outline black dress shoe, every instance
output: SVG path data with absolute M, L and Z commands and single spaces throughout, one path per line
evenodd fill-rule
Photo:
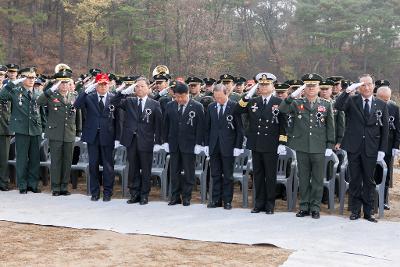
M 360 218 L 360 214 L 358 213 L 351 213 L 350 218 L 349 216 L 350 220 L 356 220 Z
M 91 201 L 98 201 L 100 197 L 101 196 L 95 195 L 94 194 L 91 198 Z
M 316 211 L 312 211 L 311 214 L 312 218 L 315 219 L 319 219 L 320 217 L 320 212 Z
M 9 191 L 9 190 L 8 186 L 2 186 L 4 187 L 0 187 L 0 191 Z
M 296 214 L 296 217 L 303 217 L 311 215 L 310 214 L 310 212 L 309 211 L 301 210 Z
M 390 210 L 390 206 L 388 204 L 384 204 L 384 210 Z M 7 189 L 6 191 L 8 191 Z
M 377 223 L 378 221 L 374 216 L 370 215 L 364 215 L 364 219 L 370 222 L 372 222 Z
M 251 212 L 252 213 L 261 213 L 259 212 L 264 211 L 262 209 L 258 208 L 257 208 L 256 207 L 252 209 Z
M 232 204 L 229 202 L 225 203 L 224 204 L 224 209 L 229 210 L 233 209 L 232 208 Z
M 139 203 L 140 201 L 140 197 L 136 195 L 136 197 L 134 194 L 134 196 L 130 198 L 127 202 L 129 204 Z
M 183 200 L 183 206 L 189 206 L 190 204 L 190 200 Z
M 28 187 L 27 190 L 28 191 L 30 191 L 34 193 L 41 193 L 41 190 L 37 188 Z
M 176 199 L 178 200 L 172 200 L 167 204 L 170 206 L 180 204 L 182 203 L 180 199 Z
M 273 213 L 274 215 L 274 211 L 272 210 L 266 210 L 266 214 L 272 215 Z
M 19 192 L 21 194 L 27 194 L 27 190 L 25 189 L 20 189 Z
M 109 202 L 111 200 L 111 196 L 103 196 L 103 202 Z
M 53 191 L 52 194 L 52 196 L 60 196 L 60 192 L 58 191 Z
M 144 205 L 148 204 L 148 198 L 147 197 L 143 197 L 142 199 L 141 197 L 140 204 L 140 205 Z
M 67 196 L 68 196 L 72 194 L 68 191 L 60 191 L 60 195 Z
M 207 206 L 207 208 L 217 208 L 217 202 L 210 202 Z

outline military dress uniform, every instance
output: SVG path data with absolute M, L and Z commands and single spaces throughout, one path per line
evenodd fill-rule
M 42 124 L 39 106 L 36 101 L 39 96 L 39 93 L 33 89 L 31 90 L 26 89 L 22 84 L 15 85 L 10 81 L 0 93 L 0 102 L 10 102 L 11 104 L 10 130 L 15 132 L 16 146 L 16 170 L 18 186 L 20 193 L 27 193 L 28 190 L 36 193 L 41 191 L 38 188 L 38 186 L 40 161 L 39 157 L 40 139 L 42 131 Z M 35 77 L 36 75 L 35 70 L 32 68 L 21 70 L 21 74 L 31 77 Z
M 11 102 L 1 102 L 0 105 L 0 191 L 8 191 L 8 185 L 9 181 L 8 174 L 8 161 L 10 146 L 10 141 L 13 134 L 10 130 L 9 125 L 10 118 L 11 114 Z M 6 89 L 1 89 L 4 90 Z
M 298 165 L 299 175 L 300 207 L 300 211 L 297 215 L 301 217 L 309 215 L 310 211 L 319 218 L 320 205 L 323 193 L 323 183 L 325 159 L 325 153 L 326 149 L 332 149 L 335 141 L 332 104 L 324 99 L 317 97 L 315 103 L 311 104 L 306 98 L 295 99 L 289 96 L 286 100 L 282 101 L 280 108 L 281 112 L 286 113 L 288 117 L 289 132 L 287 145 L 291 148 L 296 151 Z M 303 82 L 318 84 L 322 81 L 322 77 L 316 74 L 308 74 L 302 77 Z
M 77 96 L 76 92 L 69 92 L 64 96 L 57 90 L 53 92 L 49 89 L 39 96 L 37 101 L 39 105 L 46 106 L 48 107 L 48 118 L 46 130 L 45 132 L 49 142 L 51 157 L 50 176 L 51 174 L 51 186 L 54 196 L 63 195 L 69 195 L 68 186 L 72 162 L 73 151 L 76 133 L 76 114 L 80 111 L 75 108 L 73 104 Z M 69 82 L 71 75 L 69 72 L 60 72 L 55 75 L 56 80 Z

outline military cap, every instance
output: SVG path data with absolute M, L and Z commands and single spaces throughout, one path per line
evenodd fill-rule
M 331 87 L 335 85 L 335 82 L 333 80 L 327 79 L 322 81 L 321 81 L 319 85 L 320 85 L 321 88 L 327 88 Z
M 291 80 L 285 81 L 285 83 L 290 85 L 292 87 L 299 87 L 305 84 L 304 83 L 302 80 L 293 79 L 295 80 Z
M 385 86 L 390 86 L 390 82 L 387 80 L 376 80 L 375 83 L 375 87 L 377 88 Z
M 174 93 L 181 94 L 185 94 L 189 92 L 189 88 L 188 88 L 187 84 L 177 81 L 175 81 L 176 83 L 174 87 L 173 85 L 173 89 Z
M 97 76 L 98 73 L 99 75 L 102 71 L 101 70 L 96 68 L 93 68 L 89 70 L 89 74 L 92 76 Z
M 303 75 L 301 79 L 304 83 L 305 84 L 315 85 L 319 85 L 323 80 L 322 76 L 318 75 L 320 74 L 312 73 L 308 73 L 304 75 Z
M 235 77 L 229 74 L 223 74 L 221 75 L 220 76 L 220 82 L 230 82 L 234 81 L 235 78 L 233 78 Z
M 216 80 L 212 78 L 204 78 L 203 81 L 206 85 L 212 85 L 217 82 L 216 81 Z
M 159 73 L 161 74 L 154 75 L 153 78 L 156 81 L 167 81 L 171 79 L 171 76 L 169 74 L 163 73 Z
M 17 72 L 19 69 L 20 68 L 19 65 L 11 63 L 6 65 L 8 71 L 13 72 Z
M 7 73 L 7 67 L 3 65 L 0 65 L 0 72 L 4 74 L 6 71 Z
M 86 79 L 89 75 L 90 74 L 81 74 L 79 78 L 82 80 Z
M 333 81 L 335 85 L 336 84 L 342 83 L 340 82 L 345 79 L 344 78 L 343 76 L 331 76 L 326 79 L 328 79 Z
M 342 79 L 341 84 L 342 89 L 345 89 L 353 83 L 351 80 L 343 80 Z
M 37 84 L 42 85 L 46 82 L 45 81 L 43 78 L 39 77 L 37 79 L 36 77 L 34 84 Z
M 72 77 L 72 73 L 68 71 L 64 70 L 63 70 L 59 72 L 54 75 L 53 78 L 57 80 L 57 81 L 68 82 L 72 80 L 71 77 Z
M 36 70 L 38 70 L 34 67 L 27 67 L 19 70 L 20 75 L 28 77 L 36 77 Z
M 285 83 L 277 83 L 273 86 L 275 87 L 275 91 L 278 92 L 283 92 L 287 91 L 290 87 L 290 85 Z
M 134 84 L 137 78 L 137 76 L 126 76 L 121 79 L 125 84 L 130 85 Z
M 238 85 L 240 85 L 244 84 L 247 80 L 246 78 L 242 77 L 235 77 L 235 78 L 234 82 Z
M 263 73 L 260 73 L 255 76 L 255 80 L 260 84 L 271 84 L 275 82 L 276 82 L 277 79 L 275 75 L 271 74 L 273 73 L 261 72 Z
M 198 83 L 202 84 L 203 82 L 203 80 L 197 77 L 193 76 L 189 76 L 185 81 L 185 83 L 189 84 L 194 83 Z
M 116 81 L 117 79 L 116 75 L 112 73 L 108 73 L 108 76 L 110 80 L 112 80 Z

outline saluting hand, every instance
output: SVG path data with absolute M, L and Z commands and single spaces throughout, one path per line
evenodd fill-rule
M 346 93 L 350 93 L 354 91 L 359 87 L 365 83 L 363 82 L 359 83 L 355 83 L 351 85 L 347 88 L 346 89 Z
M 305 90 L 306 85 L 305 84 L 303 85 L 297 89 L 293 92 L 291 93 L 291 97 L 293 98 L 297 98 L 302 95 L 304 88 Z

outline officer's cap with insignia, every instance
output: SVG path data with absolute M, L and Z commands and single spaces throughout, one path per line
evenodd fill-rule
M 55 80 L 56 79 L 58 81 L 64 82 L 68 82 L 72 80 L 71 77 L 72 77 L 72 73 L 68 71 L 64 70 L 61 71 L 57 73 L 53 76 Z
M 229 74 L 224 74 L 220 75 L 220 81 L 218 82 L 226 83 L 233 82 L 234 80 L 234 76 L 233 76 Z
M 155 82 L 160 81 L 167 81 L 171 79 L 171 76 L 169 74 L 163 73 L 159 73 L 161 74 L 154 75 L 153 78 Z
M 353 83 L 351 80 L 342 80 L 341 82 L 341 86 L 343 90 L 344 90 Z
M 293 79 L 295 80 L 291 80 L 285 81 L 285 83 L 290 85 L 291 87 L 295 89 L 300 87 L 305 84 L 304 83 L 302 80 Z
M 189 76 L 185 81 L 185 83 L 190 84 L 188 85 L 193 84 L 202 84 L 203 82 L 203 80 L 197 77 L 193 76 Z
M 333 81 L 335 85 L 341 83 L 342 80 L 344 80 L 344 77 L 342 76 L 331 76 L 326 79 L 328 79 Z
M 3 65 L 0 65 L 0 74 L 4 75 L 7 71 L 7 67 Z
M 263 72 L 256 75 L 255 80 L 260 84 L 271 84 L 275 83 L 277 79 L 276 76 L 271 73 L 270 73 Z
M 235 77 L 235 80 L 234 81 L 236 85 L 243 85 L 247 80 L 246 78 L 242 77 Z
M 323 79 L 319 74 L 313 73 L 308 73 L 304 75 L 303 75 L 301 79 L 304 83 L 304 84 L 313 86 L 318 85 L 323 81 Z
M 36 76 L 36 71 L 37 71 L 36 67 L 27 67 L 19 70 L 19 74 L 24 77 L 31 78 L 36 78 L 37 74 Z
M 174 81 L 177 83 L 173 86 L 172 90 L 173 88 L 174 93 L 179 94 L 187 94 L 189 92 L 189 88 L 188 88 L 187 84 L 177 81 Z
M 127 85 L 131 85 L 135 83 L 135 80 L 138 78 L 135 76 L 126 76 L 120 79 Z
M 215 82 L 216 84 L 216 80 L 212 78 L 204 78 L 203 81 L 205 84 L 209 86 L 214 84 Z
M 108 76 L 110 80 L 118 81 L 117 80 L 117 76 L 116 75 L 112 73 L 108 73 Z
M 102 71 L 101 70 L 96 68 L 93 68 L 89 70 L 89 74 L 94 77 L 98 75 L 96 74 L 100 74 Z
M 34 84 L 37 85 L 42 85 L 46 82 L 45 81 L 43 78 L 39 77 L 37 79 L 36 77 Z
M 290 87 L 290 85 L 285 83 L 276 83 L 274 87 L 275 87 L 275 91 L 279 93 L 280 92 L 286 92 Z
M 322 81 L 321 81 L 319 85 L 320 85 L 320 88 L 329 88 L 335 85 L 335 82 L 333 80 L 327 79 Z
M 19 65 L 11 63 L 6 65 L 8 71 L 11 72 L 18 72 L 19 68 L 20 68 Z
M 387 80 L 376 80 L 375 83 L 375 87 L 377 88 L 385 86 L 390 86 L 390 82 Z

